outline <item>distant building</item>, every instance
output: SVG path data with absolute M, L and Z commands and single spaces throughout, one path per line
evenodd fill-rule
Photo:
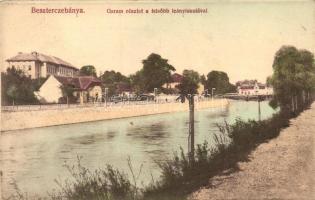
M 32 79 L 36 79 L 42 77 L 47 77 L 50 75 L 55 75 L 65 77 L 74 77 L 79 74 L 79 70 L 71 64 L 59 58 L 54 56 L 49 56 L 37 52 L 25 53 L 20 52 L 15 56 L 6 60 L 9 64 L 10 68 L 14 67 L 17 69 L 23 70 L 26 75 Z
M 130 85 L 126 83 L 121 82 L 117 84 L 116 87 L 116 93 L 123 95 L 121 96 L 125 95 L 129 96 L 132 92 L 131 86 Z
M 46 80 L 40 88 L 35 94 L 40 101 L 44 103 L 60 103 L 60 101 L 63 96 L 61 86 L 69 86 L 73 88 L 74 92 L 73 94 L 76 98 L 78 102 L 83 103 L 91 101 L 101 101 L 102 93 L 101 82 L 98 78 L 91 76 L 68 77 L 55 76 L 52 75 Z
M 178 86 L 180 84 L 183 78 L 183 76 L 177 73 L 175 73 L 171 75 L 171 80 L 170 82 L 163 85 L 164 88 L 173 89 L 175 89 L 177 85 Z
M 269 87 L 265 84 L 260 83 L 256 80 L 245 80 L 243 81 L 239 81 L 236 83 L 237 89 L 238 94 L 241 95 L 245 96 L 260 95 L 273 95 L 273 88 L 271 87 Z

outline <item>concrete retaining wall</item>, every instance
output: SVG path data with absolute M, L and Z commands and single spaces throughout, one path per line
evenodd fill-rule
M 128 105 L 113 107 L 98 107 L 76 108 L 70 108 L 59 110 L 46 110 L 30 111 L 8 112 L 1 112 L 1 131 L 17 130 L 21 129 L 41 127 L 68 124 L 101 120 L 122 118 L 139 116 L 157 114 L 173 112 L 184 111 L 188 111 L 188 102 L 184 103 L 171 103 L 159 104 L 137 105 Z M 229 102 L 225 99 L 218 99 L 211 101 L 206 101 L 196 102 L 195 105 L 196 109 L 202 109 L 214 107 L 226 106 Z

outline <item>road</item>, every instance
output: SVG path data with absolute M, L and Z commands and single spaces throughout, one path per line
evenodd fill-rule
M 209 182 L 209 186 L 200 189 L 192 194 L 188 199 L 197 200 L 222 199 L 295 199 L 299 200 L 303 199 L 308 200 L 315 199 L 315 108 L 315 102 L 311 107 L 296 118 L 290 121 L 291 126 L 281 131 L 280 136 L 272 140 L 257 147 L 250 156 L 250 162 L 239 163 L 240 171 L 227 175 L 214 177 Z

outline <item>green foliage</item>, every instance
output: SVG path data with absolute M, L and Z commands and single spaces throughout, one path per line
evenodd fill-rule
M 207 80 L 204 74 L 200 76 L 200 80 L 201 84 L 203 84 L 205 86 L 207 82 Z
M 190 159 L 190 155 L 184 153 L 183 149 L 180 149 L 180 154 L 175 153 L 173 158 L 159 164 L 162 171 L 160 180 L 151 182 L 151 184 L 143 189 L 137 188 L 137 180 L 141 172 L 141 166 L 137 177 L 133 172 L 130 160 L 128 160 L 128 165 L 131 170 L 134 182 L 132 184 L 125 174 L 108 165 L 103 169 L 91 171 L 81 165 L 78 158 L 78 166 L 66 166 L 72 176 L 72 180 L 67 180 L 62 183 L 60 181 L 56 181 L 61 190 L 50 193 L 51 199 L 59 200 L 68 199 L 70 200 L 79 199 L 131 200 L 179 200 L 186 199 L 186 196 L 196 189 L 208 185 L 210 178 L 223 173 L 231 173 L 238 170 L 238 161 L 248 161 L 248 157 L 251 151 L 255 149 L 260 144 L 278 136 L 282 128 L 289 126 L 290 115 L 285 115 L 282 111 L 272 117 L 262 121 L 256 121 L 252 120 L 244 121 L 237 119 L 235 123 L 231 125 L 225 122 L 224 124 L 218 124 L 219 133 L 214 135 L 215 145 L 209 146 L 207 142 L 197 145 L 194 158 Z M 23 194 L 20 190 L 16 192 L 19 199 L 28 199 L 28 195 Z
M 273 64 L 273 75 L 267 79 L 267 82 L 273 86 L 274 92 L 274 96 L 273 105 L 279 105 L 282 112 L 291 112 L 295 113 L 302 109 L 305 104 L 311 100 L 311 95 L 315 89 L 315 74 L 314 55 L 310 52 L 306 50 L 299 50 L 293 46 L 282 46 L 276 53 Z
M 130 76 L 130 80 L 132 88 L 133 88 L 133 90 L 136 94 L 140 94 L 144 92 L 145 92 L 146 89 L 144 80 L 145 78 L 143 73 L 143 69 L 142 69 L 138 71 L 134 74 Z
M 34 92 L 38 87 L 38 85 L 34 83 L 33 82 L 30 78 L 25 75 L 22 70 L 19 70 L 13 67 L 14 68 L 8 68 L 6 72 L 2 72 L 1 75 L 1 99 L 2 105 L 23 104 L 33 104 L 38 103 L 38 101 L 35 96 Z
M 100 77 L 101 80 L 103 84 L 103 86 L 109 89 L 108 94 L 108 96 L 111 96 L 118 93 L 117 88 L 117 87 L 119 84 L 123 84 L 129 86 L 130 86 L 130 79 L 127 77 L 123 75 L 119 72 L 116 72 L 113 70 L 109 71 L 105 71 Z
M 168 63 L 168 60 L 163 58 L 159 55 L 154 53 L 152 53 L 146 59 L 142 61 L 143 65 L 142 71 L 141 69 L 140 72 L 135 75 L 139 76 L 136 78 L 136 83 L 138 83 L 140 87 L 140 88 L 141 90 L 143 86 L 144 91 L 148 92 L 152 92 L 155 88 L 161 89 L 162 85 L 170 81 L 171 79 L 171 71 L 175 71 L 174 67 Z M 138 78 L 142 81 L 143 81 L 143 84 L 139 84 Z
M 92 76 L 96 77 L 97 76 L 95 67 L 92 65 L 85 65 L 87 66 L 82 66 L 80 70 L 80 75 L 87 76 Z
M 121 72 L 116 72 L 113 70 L 109 71 L 105 71 L 100 77 L 100 78 L 104 84 L 112 84 L 120 82 L 124 82 L 128 83 L 129 81 L 129 79 L 125 76 L 120 73 Z
M 60 88 L 62 92 L 63 97 L 71 97 L 73 96 L 73 92 L 75 91 L 74 87 L 70 85 L 61 85 Z
M 193 70 L 184 70 L 183 73 L 183 77 L 181 82 L 178 86 L 179 91 L 180 89 L 180 94 L 184 95 L 191 94 L 197 94 L 198 87 L 199 87 L 200 78 L 199 73 Z
M 193 160 L 189 160 L 189 155 L 184 153 L 182 149 L 180 154 L 175 154 L 173 159 L 160 164 L 162 171 L 161 180 L 152 184 L 144 190 L 144 199 L 154 200 L 157 199 L 184 199 L 186 195 L 198 188 L 209 184 L 209 179 L 214 176 L 226 171 L 232 172 L 238 169 L 237 163 L 240 161 L 247 161 L 250 153 L 257 145 L 270 139 L 278 136 L 282 128 L 288 126 L 289 122 L 288 117 L 281 114 L 275 114 L 272 118 L 262 121 L 253 121 L 255 120 L 244 121 L 237 119 L 235 123 L 231 125 L 226 123 L 218 126 L 221 134 L 215 134 L 214 138 L 216 142 L 215 146 L 210 146 L 206 143 L 197 146 L 195 155 Z
M 225 72 L 219 71 L 212 71 L 207 74 L 207 79 L 205 82 L 205 88 L 209 90 L 209 92 L 212 88 L 216 88 L 215 93 L 218 94 L 223 94 L 231 92 L 236 92 L 236 87 L 232 84 L 229 82 L 229 78 L 227 74 Z
M 38 91 L 42 85 L 48 78 L 49 77 L 44 78 L 43 77 L 36 79 L 32 79 L 32 83 L 34 90 L 34 91 Z
M 131 200 L 136 198 L 135 193 L 136 188 L 132 187 L 132 185 L 127 177 L 127 175 L 123 173 L 109 165 L 107 165 L 105 169 L 100 169 L 93 171 L 91 171 L 80 164 L 80 158 L 78 158 L 78 164 L 75 166 L 71 166 L 65 165 L 65 166 L 73 177 L 63 182 L 56 180 L 56 182 L 60 189 L 59 191 L 55 191 L 50 194 L 51 199 L 58 200 L 62 200 L 64 199 L 71 200 L 102 199 L 103 200 Z

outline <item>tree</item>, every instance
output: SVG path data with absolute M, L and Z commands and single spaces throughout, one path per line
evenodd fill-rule
M 74 94 L 75 89 L 74 86 L 70 85 L 61 85 L 60 88 L 61 89 L 63 98 L 66 98 L 66 103 L 69 104 L 71 102 L 76 102 L 76 98 L 75 100 L 73 93 Z
M 206 82 L 205 83 L 205 88 L 209 90 L 213 89 L 211 88 L 216 88 L 216 90 L 215 90 L 217 94 L 224 94 L 230 92 L 234 92 L 236 91 L 236 87 L 232 84 L 229 82 L 229 78 L 227 74 L 227 73 L 220 71 L 212 71 L 208 73 Z
M 119 72 L 116 72 L 113 70 L 109 71 L 105 71 L 100 77 L 104 86 L 105 87 L 109 89 L 107 95 L 109 96 L 113 96 L 111 95 L 117 94 L 117 88 L 118 84 L 130 85 L 130 79 L 127 77 L 123 75 Z
M 200 77 L 198 73 L 198 72 L 191 70 L 184 70 L 183 73 L 183 77 L 181 82 L 178 86 L 179 91 L 180 89 L 180 94 L 185 96 L 189 94 L 197 94 L 198 86 L 199 88 Z
M 142 69 L 138 71 L 134 74 L 130 75 L 130 78 L 129 76 L 131 86 L 133 89 L 133 90 L 136 94 L 140 94 L 145 92 L 145 84 L 144 80 L 145 78 L 143 74 L 143 69 Z
M 24 74 L 24 72 L 13 67 L 7 69 L 6 72 L 2 72 L 1 75 L 1 94 L 2 102 L 1 100 L 2 105 L 9 105 L 14 102 L 14 104 L 30 104 L 39 103 L 34 94 L 35 88 L 35 87 L 32 80 Z
M 103 83 L 106 84 L 112 84 L 120 82 L 127 82 L 125 83 L 129 82 L 129 81 L 128 77 L 127 77 L 123 75 L 119 72 L 116 72 L 113 70 L 109 71 L 105 71 L 100 77 Z
M 306 50 L 299 50 L 293 46 L 282 46 L 276 53 L 273 64 L 273 75 L 266 80 L 273 86 L 274 92 L 274 97 L 270 104 L 274 107 L 280 106 L 280 110 L 283 112 L 290 112 L 295 113 L 302 109 L 306 102 L 310 101 L 310 94 L 314 92 L 315 82 L 315 76 L 314 55 L 310 52 Z
M 203 84 L 205 87 L 206 83 L 206 78 L 204 74 L 200 76 L 200 80 L 201 84 Z
M 82 66 L 80 70 L 80 75 L 87 76 L 92 76 L 96 77 L 97 76 L 96 74 L 96 70 L 94 66 L 92 65 L 85 65 L 87 66 Z
M 186 98 L 188 100 L 189 104 L 189 138 L 188 143 L 189 143 L 188 147 L 189 153 L 189 158 L 192 163 L 194 159 L 194 95 L 197 94 L 198 86 L 199 88 L 200 77 L 198 73 L 198 72 L 191 70 L 184 70 L 182 75 L 183 75 L 182 81 L 181 82 L 178 86 L 179 91 L 180 89 L 181 98 L 181 102 L 184 103 Z
M 16 86 L 14 85 L 10 85 L 12 86 L 9 86 L 6 92 L 7 96 L 12 99 L 12 104 L 14 107 L 15 103 L 15 102 L 18 96 L 18 90 Z
M 143 67 L 138 74 L 139 76 L 136 78 L 140 78 L 143 82 L 144 90 L 147 92 L 151 92 L 156 88 L 161 89 L 162 85 L 168 82 L 170 82 L 171 78 L 171 72 L 176 70 L 173 66 L 169 64 L 167 59 L 162 58 L 160 55 L 153 53 L 146 58 L 148 59 L 143 60 Z

